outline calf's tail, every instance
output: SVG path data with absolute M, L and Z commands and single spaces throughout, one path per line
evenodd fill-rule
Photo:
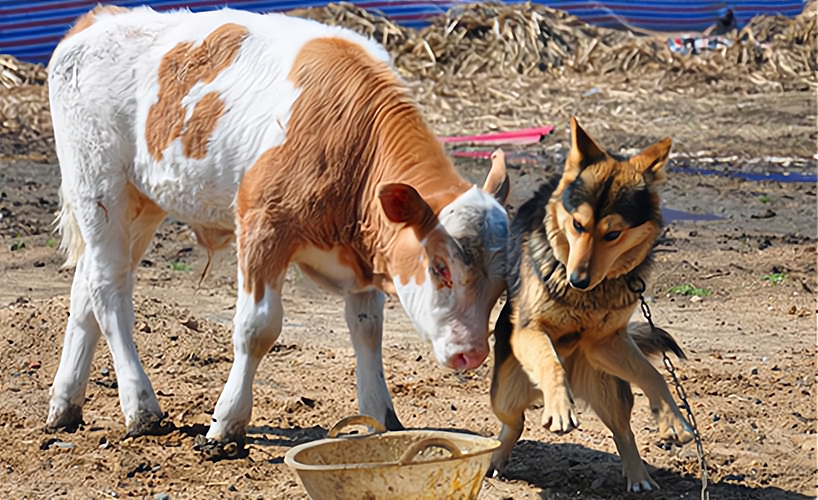
M 62 267 L 63 269 L 74 268 L 85 250 L 85 243 L 71 205 L 65 198 L 62 185 L 59 192 L 60 198 L 60 211 L 54 222 L 62 238 L 58 249 L 67 257 Z

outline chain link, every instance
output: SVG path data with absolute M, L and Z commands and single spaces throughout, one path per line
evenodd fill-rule
M 702 442 L 693 413 L 685 392 L 677 376 L 675 368 L 667 353 L 663 351 L 663 362 L 673 381 L 677 394 L 680 399 L 690 421 L 692 428 L 698 457 L 701 476 L 701 500 L 709 500 L 709 490 L 708 471 Z M 650 309 L 644 297 L 646 286 L 644 280 L 638 277 L 633 277 L 628 281 L 628 285 L 631 291 L 639 296 L 641 310 L 651 329 L 651 331 L 655 333 L 656 328 L 652 320 Z

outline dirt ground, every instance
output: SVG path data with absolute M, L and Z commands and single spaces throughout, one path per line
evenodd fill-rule
M 96 354 L 84 410 L 85 425 L 74 433 L 44 434 L 48 391 L 57 367 L 66 320 L 72 271 L 63 271 L 50 225 L 58 206 L 59 170 L 54 164 L 0 163 L 0 284 L 0 373 L 0 497 L 5 498 L 206 498 L 307 498 L 294 472 L 283 464 L 283 455 L 292 445 L 321 437 L 340 418 L 357 413 L 353 352 L 344 326 L 342 301 L 291 273 L 285 290 L 285 326 L 279 342 L 260 367 L 255 387 L 255 407 L 247 458 L 211 463 L 193 451 L 193 437 L 204 432 L 232 361 L 230 326 L 235 297 L 235 258 L 223 253 L 201 287 L 196 286 L 206 258 L 183 225 L 169 220 L 160 229 L 138 272 L 135 335 L 140 354 L 165 411 L 178 429 L 168 435 L 124 440 L 112 361 L 103 341 Z M 690 360 L 675 363 L 696 415 L 710 469 L 712 499 L 807 499 L 816 494 L 816 184 L 808 183 L 749 182 L 685 172 L 691 161 L 678 159 L 663 194 L 671 217 L 649 288 L 653 317 L 679 340 Z M 762 97 L 709 96 L 711 105 L 688 96 L 667 94 L 633 106 L 605 91 L 530 118 L 540 123 L 584 108 L 583 123 L 607 146 L 639 147 L 677 130 L 682 137 L 677 151 L 745 156 L 724 162 L 723 168 L 816 171 L 803 152 L 814 149 L 814 93 Z M 643 394 L 637 388 L 632 426 L 643 457 L 662 491 L 643 495 L 627 495 L 611 434 L 591 412 L 580 413 L 581 428 L 560 438 L 540 427 L 538 409 L 531 408 L 526 429 L 504 478 L 485 480 L 480 499 L 523 499 L 698 498 L 700 481 L 694 445 L 668 451 L 655 444 L 655 428 Z M 420 343 L 396 299 L 387 302 L 384 349 L 385 369 L 398 414 L 406 426 L 462 429 L 493 436 L 501 427 L 489 408 L 490 361 L 471 373 L 454 373 L 436 365 L 429 347 Z M 537 148 L 545 152 L 540 163 L 510 163 L 512 212 L 546 175 L 560 168 L 567 133 L 561 129 Z M 464 175 L 480 183 L 489 163 L 458 162 Z M 803 162 L 771 164 L 760 156 L 800 156 Z M 696 110 L 704 107 L 719 120 L 696 124 Z M 676 294 L 673 288 L 690 284 L 707 296 Z M 448 133 L 453 124 L 436 121 L 439 133 Z

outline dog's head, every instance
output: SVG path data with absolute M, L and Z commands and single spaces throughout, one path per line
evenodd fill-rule
M 557 259 L 565 265 L 570 284 L 573 288 L 586 291 L 592 289 L 605 279 L 618 277 L 631 271 L 644 261 L 649 254 L 662 226 L 660 199 L 657 188 L 666 178 L 664 167 L 667 163 L 672 143 L 670 138 L 663 139 L 648 147 L 634 157 L 626 158 L 609 153 L 584 131 L 572 116 L 571 120 L 572 138 L 571 149 L 566 161 L 562 178 L 548 205 L 547 229 L 549 241 Z

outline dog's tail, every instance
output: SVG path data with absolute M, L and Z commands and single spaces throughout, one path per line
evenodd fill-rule
M 628 333 L 637 345 L 646 356 L 657 356 L 669 351 L 674 353 L 680 359 L 687 359 L 685 353 L 676 341 L 668 332 L 661 328 L 657 327 L 652 328 L 648 323 L 630 323 L 628 326 Z

